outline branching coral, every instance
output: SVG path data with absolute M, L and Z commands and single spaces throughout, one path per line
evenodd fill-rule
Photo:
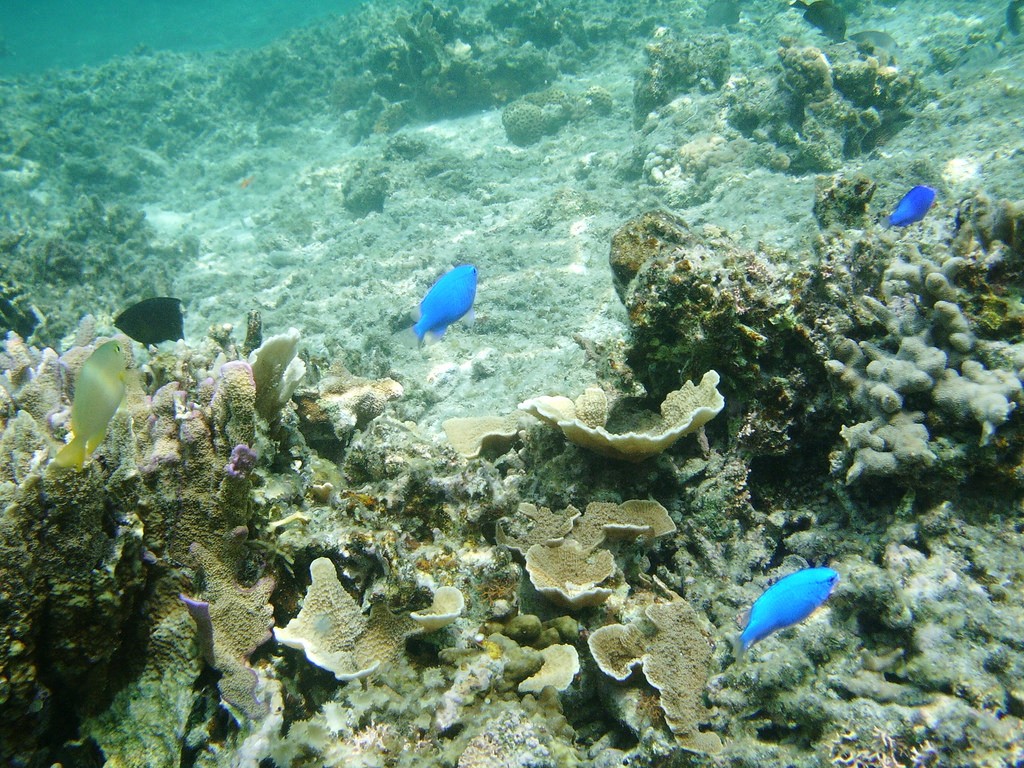
M 972 423 L 979 428 L 981 447 L 989 445 L 1000 426 L 1005 425 L 1021 398 L 1020 362 L 1024 361 L 1024 348 L 1002 342 L 983 341 L 961 306 L 963 292 L 955 286 L 955 278 L 964 268 L 964 259 L 945 253 L 929 259 L 913 248 L 890 262 L 881 277 L 881 299 L 865 296 L 860 308 L 863 315 L 886 332 L 884 336 L 858 341 L 843 337 L 835 344 L 835 355 L 825 366 L 843 385 L 866 420 L 843 428 L 846 451 L 836 457 L 836 469 L 844 468 L 848 484 L 868 476 L 908 476 L 937 462 L 939 450 L 928 425 L 945 425 L 946 435 Z

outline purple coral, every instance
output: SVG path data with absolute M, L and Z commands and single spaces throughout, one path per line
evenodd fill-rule
M 179 598 L 185 605 L 196 624 L 198 629 L 197 640 L 200 650 L 204 658 L 211 666 L 215 666 L 215 658 L 213 642 L 214 627 L 210 614 L 210 602 L 191 598 L 183 594 L 179 594 Z
M 235 446 L 232 450 L 229 461 L 224 468 L 228 476 L 234 479 L 245 479 L 254 468 L 258 458 L 257 451 L 242 443 Z

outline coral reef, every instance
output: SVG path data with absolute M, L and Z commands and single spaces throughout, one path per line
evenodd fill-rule
M 554 134 L 571 121 L 583 119 L 589 114 L 607 114 L 611 109 L 611 94 L 598 86 L 587 89 L 583 94 L 571 94 L 559 89 L 553 89 L 527 94 L 505 106 L 501 114 L 503 127 L 509 141 L 518 146 L 525 147 L 535 143 L 545 136 Z
M 629 678 L 632 666 L 640 664 L 647 680 L 659 693 L 659 701 L 669 726 L 680 745 L 695 752 L 714 753 L 721 751 L 722 743 L 717 734 L 700 731 L 700 725 L 710 717 L 703 704 L 703 693 L 711 662 L 711 651 L 706 630 L 702 627 L 697 613 L 686 601 L 678 599 L 671 602 L 648 605 L 642 615 L 653 627 L 653 631 L 639 629 L 636 624 L 608 624 L 594 631 L 587 640 L 595 661 L 604 673 L 621 682 Z
M 924 250 L 911 244 L 899 243 L 881 273 L 875 295 L 868 295 L 849 309 L 858 324 L 833 340 L 833 356 L 825 365 L 847 391 L 859 420 L 842 428 L 845 447 L 833 456 L 834 471 L 844 472 L 848 484 L 864 477 L 899 477 L 905 482 L 919 478 L 924 467 L 941 474 L 985 471 L 1018 441 L 995 440 L 1023 396 L 1020 375 L 1024 353 L 1017 338 L 994 339 L 978 321 L 963 286 L 986 275 L 986 261 L 959 248 L 945 246 Z M 890 244 L 868 237 L 868 249 L 881 251 Z M 966 439 L 973 428 L 974 440 Z
M 124 407 L 113 417 L 106 440 L 80 471 L 46 463 L 66 425 L 68 406 L 61 368 L 77 369 L 102 339 L 90 339 L 88 323 L 79 330 L 81 344 L 59 357 L 51 349 L 33 349 L 11 334 L 5 342 L 3 387 L 14 410 L 4 421 L 3 441 L 11 445 L 4 471 L 3 547 L 24 551 L 8 562 L 38 574 L 31 583 L 3 572 L 4 584 L 24 583 L 27 591 L 11 597 L 23 624 L 15 628 L 2 662 L 5 671 L 13 663 L 23 672 L 3 676 L 16 682 L 3 706 L 21 710 L 18 716 L 4 719 L 14 727 L 4 738 L 4 758 L 17 760 L 33 751 L 61 721 L 85 722 L 101 744 L 110 739 L 113 751 L 131 752 L 130 742 L 104 724 L 101 714 L 111 703 L 112 681 L 128 685 L 112 706 L 142 714 L 144 697 L 155 687 L 176 703 L 175 715 L 148 714 L 165 744 L 180 736 L 189 709 L 195 704 L 195 656 L 172 643 L 188 639 L 181 621 L 191 612 L 199 628 L 198 640 L 207 661 L 222 672 L 220 684 L 224 701 L 245 717 L 260 718 L 267 709 L 256 697 L 257 677 L 246 661 L 256 647 L 269 637 L 271 577 L 264 577 L 245 587 L 238 583 L 255 563 L 243 543 L 250 514 L 251 472 L 231 472 L 233 448 L 257 441 L 257 403 L 263 393 L 270 418 L 277 419 L 282 383 L 274 378 L 274 367 L 262 368 L 259 388 L 249 364 L 238 361 L 211 366 L 211 357 L 196 357 L 189 381 L 170 382 L 146 394 L 134 378 Z M 193 591 L 181 569 L 171 563 L 188 563 L 198 578 L 199 596 L 180 602 L 176 594 Z M 144 646 L 154 649 L 129 665 L 114 663 Z M 29 701 L 43 697 L 51 703 L 45 708 L 31 708 Z M 28 675 L 45 659 L 46 676 Z M 69 698 L 64 691 L 84 692 Z
M 761 145 L 753 155 L 770 167 L 783 168 L 793 173 L 835 171 L 846 158 L 855 157 L 883 143 L 909 119 L 909 112 L 925 93 L 913 72 L 885 64 L 855 49 L 850 51 L 838 46 L 830 47 L 827 54 L 818 48 L 797 46 L 793 40 L 784 40 L 778 51 L 779 71 L 773 83 L 745 78 L 739 79 L 728 93 L 730 126 Z
M 327 458 L 338 458 L 356 431 L 363 428 L 373 419 L 383 414 L 388 402 L 403 396 L 403 386 L 391 378 L 372 380 L 353 375 L 342 366 L 334 365 L 312 387 L 299 389 L 294 394 L 299 422 L 298 426 L 308 445 Z
M 826 44 L 796 13 L 745 2 L 727 33 L 701 34 L 707 4 L 492 0 L 478 4 L 370 3 L 256 49 L 198 55 L 143 50 L 101 66 L 2 81 L 0 257 L 0 610 L 0 763 L 23 768 L 52 765 L 139 768 L 617 766 L 816 768 L 825 765 L 1014 765 L 1024 762 L 1022 495 L 1024 488 L 1024 240 L 1019 185 L 1019 49 L 967 8 L 895 13 L 919 41 L 882 56 L 852 42 Z M 125 401 L 80 471 L 52 461 L 68 435 L 72 386 L 120 307 L 156 291 L 183 297 L 187 339 L 131 352 Z M 479 326 L 431 348 L 404 350 L 394 338 L 415 285 L 444 263 L 482 257 Z M 782 574 L 827 563 L 842 575 L 834 597 L 805 621 L 767 637 L 738 660 L 730 649 L 737 616 Z M 937 188 L 936 207 L 910 228 L 882 229 L 883 208 L 916 182 Z M 531 392 L 583 393 L 526 401 L 532 412 L 464 419 L 458 413 L 502 413 Z M 953 126 L 976 143 L 931 153 Z M 850 0 L 842 5 L 858 23 L 880 9 Z
M 717 389 L 720 380 L 717 372 L 712 370 L 704 373 L 698 385 L 689 380 L 681 388 L 669 392 L 662 401 L 660 419 L 639 409 L 626 398 L 619 398 L 612 403 L 600 387 L 589 388 L 573 402 L 566 397 L 540 396 L 520 403 L 520 409 L 561 430 L 569 441 L 602 455 L 629 462 L 641 462 L 664 451 L 682 437 L 700 429 L 723 409 L 725 401 Z
M 630 316 L 630 343 L 625 360 L 651 397 L 658 398 L 675 388 L 680 373 L 687 378 L 713 367 L 720 375 L 724 401 L 747 404 L 743 437 L 751 449 L 763 454 L 787 452 L 797 434 L 821 433 L 816 421 L 823 416 L 819 407 L 824 380 L 816 352 L 792 296 L 794 278 L 771 251 L 753 252 L 738 247 L 727 234 L 714 228 L 697 233 L 675 216 L 655 210 L 628 220 L 613 236 L 609 259 L 617 292 Z
M 729 76 L 729 38 L 723 35 L 704 35 L 685 40 L 676 40 L 667 29 L 661 28 L 655 34 L 655 40 L 646 46 L 647 64 L 635 81 L 633 98 L 634 124 L 639 128 L 647 118 L 649 113 L 690 89 L 718 90 Z
M 364 618 L 358 605 L 347 593 L 338 580 L 334 564 L 327 558 L 318 558 L 310 564 L 311 583 L 300 612 L 286 627 L 275 629 L 274 635 L 280 643 L 302 650 L 310 661 L 332 672 L 338 680 L 346 681 L 363 678 L 373 673 L 382 662 L 390 660 L 399 653 L 406 636 L 416 631 L 416 624 L 409 620 L 401 620 L 379 605 L 368 618 Z

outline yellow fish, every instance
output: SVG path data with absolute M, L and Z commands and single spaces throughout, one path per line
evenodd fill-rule
M 103 441 L 110 421 L 124 398 L 126 387 L 126 365 L 121 343 L 112 339 L 98 347 L 84 363 L 78 377 L 71 409 L 71 427 L 74 438 L 55 456 L 54 463 L 60 466 L 81 468 L 87 458 Z

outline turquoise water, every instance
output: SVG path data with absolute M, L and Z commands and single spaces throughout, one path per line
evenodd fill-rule
M 52 68 L 72 68 L 103 63 L 111 58 L 142 49 L 181 51 L 229 50 L 254 47 L 268 42 L 293 29 L 307 25 L 330 14 L 343 13 L 359 5 L 359 0 L 311 0 L 299 3 L 291 0 L 269 0 L 257 3 L 234 0 L 227 2 L 136 0 L 99 0 L 95 2 L 59 2 L 55 0 L 4 0 L 0 15 L 0 38 L 4 43 L 5 56 L 0 57 L 0 74 L 30 73 Z

